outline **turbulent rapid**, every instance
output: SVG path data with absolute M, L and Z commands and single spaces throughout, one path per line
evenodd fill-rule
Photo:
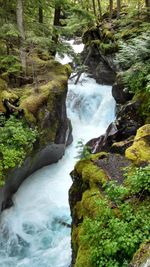
M 64 157 L 58 163 L 42 168 L 27 179 L 20 188 L 13 198 L 14 206 L 9 209 L 4 211 L 1 216 L 0 227 L 0 267 L 69 267 L 71 259 L 70 230 L 68 226 L 71 222 L 68 200 L 68 191 L 71 184 L 71 179 L 69 174 L 73 168 L 76 161 L 77 149 L 77 144 L 81 139 L 85 142 L 104 133 L 107 127 L 114 119 L 115 102 L 111 94 L 111 87 L 97 84 L 94 79 L 89 78 L 87 74 L 83 74 L 78 84 L 74 85 L 73 81 L 69 81 L 69 86 L 67 100 L 67 109 L 68 117 L 72 120 L 74 142 L 66 150 Z M 81 46 L 79 45 L 74 47 L 76 52 L 80 52 Z M 68 58 L 62 60 L 64 64 Z

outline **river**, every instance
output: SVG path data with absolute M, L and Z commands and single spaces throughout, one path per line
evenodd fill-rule
M 72 122 L 73 130 L 73 135 L 74 141 L 66 150 L 64 157 L 57 163 L 43 168 L 36 172 L 27 179 L 26 179 L 13 198 L 14 206 L 2 213 L 0 220 L 0 267 L 69 267 L 71 259 L 70 234 L 70 228 L 65 226 L 60 222 L 70 223 L 71 221 L 68 200 L 68 191 L 72 182 L 69 174 L 73 168 L 76 161 L 76 156 L 78 153 L 77 145 L 81 138 L 84 143 L 91 139 L 104 133 L 108 125 L 114 120 L 115 108 L 115 102 L 111 94 L 111 87 L 97 84 L 94 79 L 90 78 L 84 72 L 78 84 L 74 85 L 73 81 L 69 81 L 67 101 L 67 113 Z M 74 46 L 75 52 L 81 52 L 83 47 L 79 45 Z M 62 59 L 62 63 L 69 61 L 68 57 Z

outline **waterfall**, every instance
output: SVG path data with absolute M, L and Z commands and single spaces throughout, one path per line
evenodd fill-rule
M 68 200 L 68 191 L 71 185 L 71 179 L 69 174 L 73 168 L 76 161 L 77 150 L 76 146 L 81 139 L 85 142 L 104 133 L 107 127 L 114 119 L 115 102 L 111 94 L 111 87 L 97 84 L 94 79 L 89 78 L 87 74 L 83 74 L 79 83 L 75 86 L 73 81 L 69 81 L 69 86 L 67 100 L 67 107 L 68 117 L 72 120 L 74 142 L 67 148 L 64 156 L 59 162 L 43 168 L 36 172 L 27 179 L 26 179 L 13 198 L 14 206 L 9 209 L 4 211 L 1 216 L 0 231 L 0 267 L 68 267 L 71 260 L 70 233 L 70 229 L 68 225 L 71 221 Z M 76 50 L 81 49 L 81 45 L 76 46 Z M 64 62 L 71 59 L 65 57 Z

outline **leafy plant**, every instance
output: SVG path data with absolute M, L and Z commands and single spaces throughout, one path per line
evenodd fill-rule
M 123 78 L 124 82 L 128 87 L 130 91 L 135 92 L 146 91 L 146 87 L 149 80 L 148 75 L 150 71 L 150 66 L 149 62 L 146 64 L 142 63 L 138 63 L 132 66 L 129 70 L 125 72 Z
M 89 159 L 91 155 L 91 148 L 89 146 L 85 145 L 84 144 L 82 139 L 80 140 L 79 140 L 77 145 L 76 147 L 78 150 L 78 155 L 75 157 L 78 159 Z
M 147 166 L 143 168 L 142 167 L 136 168 L 133 174 L 127 176 L 126 183 L 126 184 L 129 188 L 130 192 L 133 194 L 137 194 L 141 193 L 148 192 L 150 193 L 150 165 Z
M 117 53 L 116 58 L 116 63 L 123 69 L 127 69 L 131 67 L 134 64 L 138 62 L 142 62 L 150 58 L 150 35 L 148 30 L 147 32 L 142 34 L 138 37 L 136 37 L 132 39 L 127 42 L 122 41 L 119 41 L 119 53 Z
M 18 119 L 13 116 L 12 116 L 7 120 L 5 122 L 3 121 L 4 125 L 0 127 L 0 170 L 1 178 L 2 180 L 4 170 L 18 166 L 21 166 L 26 155 L 28 153 L 32 150 L 33 146 L 34 141 L 35 142 L 37 135 L 37 131 L 38 130 L 29 128 L 29 127 L 25 122 L 25 121 Z
M 108 197 L 113 201 L 118 204 L 120 204 L 124 199 L 128 194 L 129 196 L 129 189 L 127 188 L 123 185 L 118 185 L 117 182 L 111 181 L 105 186 L 105 191 Z
M 149 199 L 145 197 L 142 202 L 138 202 L 138 206 L 132 201 L 127 201 L 127 199 L 136 193 L 146 192 L 150 192 L 150 167 L 149 165 L 143 168 L 136 168 L 134 172 L 130 175 L 126 174 L 127 178 L 124 185 L 119 185 L 113 182 L 109 182 L 105 188 L 105 196 L 101 199 L 97 199 L 97 207 L 99 211 L 98 215 L 94 218 L 84 218 L 83 222 L 80 241 L 83 246 L 87 247 L 90 256 L 89 257 L 91 266 L 96 267 L 114 266 L 119 267 L 128 266 L 134 254 L 142 242 L 146 241 L 149 237 L 150 226 L 149 213 L 150 206 Z

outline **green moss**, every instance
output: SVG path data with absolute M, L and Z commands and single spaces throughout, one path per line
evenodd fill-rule
M 86 190 L 83 194 L 81 202 L 82 212 L 82 214 L 83 218 L 88 217 L 93 218 L 99 215 L 99 207 L 97 203 L 102 197 L 103 197 L 98 188 L 94 188 L 92 189 Z
M 5 82 L 3 82 L 1 83 L 2 87 L 0 89 L 0 112 L 5 112 L 6 110 L 3 104 L 3 100 L 6 99 L 11 103 L 13 103 L 17 98 L 18 100 L 18 96 L 11 90 L 7 89 L 7 86 Z
M 5 80 L 4 82 L 4 80 L 0 78 L 0 91 L 8 89 L 7 88 L 7 84 Z
M 122 31 L 121 34 L 121 38 L 124 39 L 133 38 L 137 36 L 138 36 L 138 35 L 141 31 L 141 29 L 137 28 L 131 28 L 133 29 L 125 28 L 126 29 Z
M 90 159 L 94 161 L 95 160 L 97 160 L 102 157 L 105 157 L 109 154 L 106 152 L 98 152 L 100 153 L 92 154 L 91 153 Z
M 85 161 L 84 159 L 79 161 L 78 161 L 75 166 L 75 171 L 77 171 L 77 173 L 81 176 L 82 175 L 82 171 L 85 166 L 91 163 L 90 159 L 86 159 Z
M 117 43 L 101 43 L 100 46 L 100 48 L 104 54 L 105 55 L 114 53 L 118 51 L 118 47 L 119 48 Z
M 143 243 L 135 254 L 131 263 L 131 266 L 137 267 L 139 266 L 144 266 L 140 264 L 146 264 L 147 259 L 150 258 L 150 241 L 146 241 L 148 242 L 144 242 L 144 245 Z
M 91 267 L 91 263 L 90 261 L 89 254 L 90 250 L 83 246 L 80 246 L 78 252 L 76 262 L 74 266 L 75 267 L 83 267 L 83 266 L 87 267 Z
M 109 29 L 104 26 L 103 33 L 103 38 L 106 40 L 110 40 L 114 41 L 114 35 Z
M 89 260 L 88 254 L 89 255 L 88 251 L 89 251 L 87 247 L 88 247 L 88 243 L 87 246 L 82 245 L 80 241 L 80 236 L 82 232 L 82 224 L 78 225 L 80 226 L 73 226 L 72 231 L 72 244 L 74 253 L 77 254 L 76 263 L 75 262 L 75 267 L 81 267 L 85 266 L 87 267 L 91 267 Z
M 91 163 L 85 166 L 82 172 L 82 178 L 84 183 L 87 182 L 89 183 L 90 187 L 90 188 L 98 185 L 98 184 L 102 186 L 103 186 L 107 183 L 108 179 L 107 175 L 106 174 L 103 169 L 102 169 L 95 165 Z
M 81 224 L 78 226 L 73 225 L 72 230 L 71 236 L 72 238 L 72 244 L 74 252 L 77 253 L 79 245 L 79 236 L 81 225 Z
M 150 146 L 149 142 L 150 130 L 150 124 L 147 124 L 138 129 L 137 133 L 135 137 L 133 145 L 128 148 L 125 152 L 125 156 L 129 159 L 133 161 L 135 164 L 139 164 L 143 162 L 145 162 L 150 163 Z

